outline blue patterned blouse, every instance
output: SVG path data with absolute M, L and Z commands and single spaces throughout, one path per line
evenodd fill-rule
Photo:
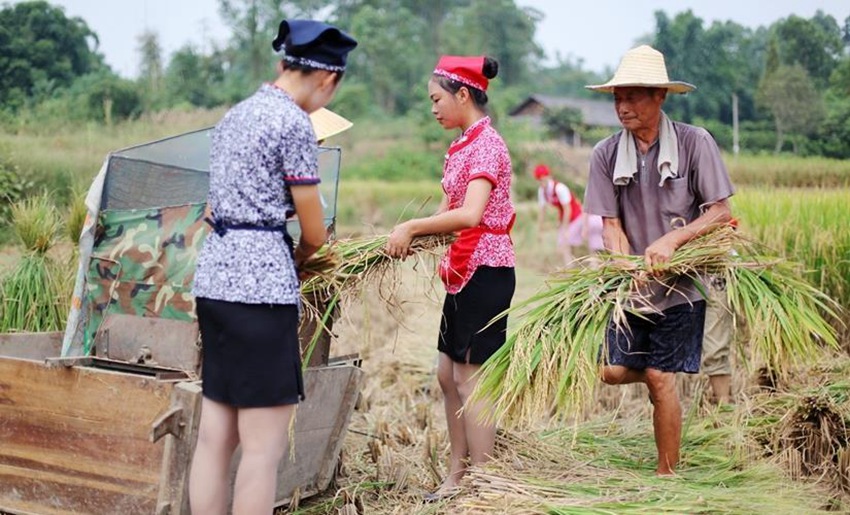
M 211 145 L 209 205 L 215 218 L 228 225 L 281 226 L 295 213 L 290 186 L 318 184 L 318 147 L 309 117 L 285 91 L 266 83 L 253 95 L 230 109 L 213 130 Z M 254 304 L 298 304 L 300 298 L 299 283 L 291 253 L 282 232 L 239 229 L 230 229 L 223 236 L 214 231 L 210 232 L 199 255 L 193 289 L 195 297 Z

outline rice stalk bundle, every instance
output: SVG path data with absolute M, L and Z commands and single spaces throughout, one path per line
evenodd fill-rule
M 391 267 L 401 262 L 387 255 L 385 249 L 388 239 L 387 235 L 338 240 L 320 250 L 315 257 L 305 263 L 306 269 L 315 274 L 302 283 L 302 293 L 315 293 L 339 291 L 355 286 L 371 279 L 379 277 Z M 449 235 L 428 235 L 414 238 L 410 250 L 415 255 L 431 255 L 452 241 L 453 237 Z
M 48 195 L 42 194 L 27 198 L 16 203 L 11 206 L 12 226 L 14 231 L 27 251 L 44 255 L 54 244 L 60 224 L 60 220 L 56 209 Z
M 34 253 L 24 256 L 13 270 L 3 278 L 0 288 L 0 333 L 11 332 L 40 332 L 61 330 L 64 326 L 68 303 L 64 294 L 63 271 L 46 256 Z
M 314 334 L 304 353 L 303 362 L 306 366 L 322 332 L 327 330 L 328 323 L 338 305 L 347 296 L 351 295 L 359 286 L 376 280 L 382 285 L 386 284 L 385 278 L 403 262 L 388 255 L 385 250 L 389 235 L 378 236 L 337 240 L 332 244 L 324 247 L 311 259 L 305 262 L 300 271 L 303 273 L 314 274 L 302 282 L 301 289 L 302 299 L 307 315 L 318 321 Z M 453 235 L 428 235 L 414 238 L 409 251 L 418 259 L 429 256 L 434 256 L 440 249 L 453 241 Z M 381 295 L 387 305 L 392 305 L 394 290 L 399 282 L 391 279 L 389 283 L 391 292 Z
M 85 203 L 85 194 L 75 189 L 72 193 L 72 199 L 67 212 L 65 224 L 66 234 L 69 239 L 76 247 L 79 243 L 79 241 L 86 218 L 88 214 L 88 209 Z
M 725 227 L 688 242 L 675 252 L 670 262 L 655 270 L 647 270 L 642 256 L 602 255 L 599 266 L 590 266 L 588 261 L 552 276 L 540 292 L 512 307 L 500 316 L 515 316 L 519 319 L 509 330 L 506 342 L 482 367 L 474 398 L 489 401 L 494 407 L 489 417 L 504 423 L 522 425 L 531 423 L 552 409 L 561 417 L 581 415 L 588 405 L 599 382 L 600 356 L 605 354 L 605 333 L 611 320 L 619 330 L 628 331 L 625 313 L 652 307 L 637 292 L 657 277 L 681 275 L 693 278 L 698 287 L 706 274 L 723 276 L 726 280 L 730 307 L 746 320 L 751 337 L 750 357 L 762 361 L 780 374 L 796 365 L 817 359 L 823 347 L 838 348 L 835 330 L 824 317 L 838 320 L 839 306 L 824 294 L 800 278 L 798 270 L 788 262 L 759 255 L 752 244 L 731 228 Z
M 25 254 L 13 269 L 0 280 L 0 332 L 26 331 L 33 332 L 62 330 L 71 294 L 70 276 L 67 268 L 58 265 L 46 254 L 55 242 L 60 223 L 59 216 L 48 195 L 42 194 L 19 201 L 11 206 L 12 228 L 26 249 Z
M 741 414 L 740 421 L 735 425 L 746 428 L 747 437 L 752 441 L 754 451 L 763 456 L 774 459 L 783 465 L 793 478 L 812 477 L 828 483 L 837 494 L 847 496 L 850 491 L 850 485 L 847 481 L 850 465 L 847 461 L 847 452 L 850 447 L 850 382 L 846 381 L 850 362 L 845 359 L 811 369 L 794 377 L 787 391 L 772 391 L 751 396 L 748 400 L 748 410 Z

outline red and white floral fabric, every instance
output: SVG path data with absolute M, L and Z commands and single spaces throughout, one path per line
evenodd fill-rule
M 445 161 L 442 183 L 443 190 L 448 200 L 449 209 L 455 209 L 463 205 L 468 186 L 471 181 L 481 178 L 488 180 L 493 186 L 479 226 L 460 231 L 455 242 L 448 249 L 440 264 L 440 274 L 448 293 L 455 294 L 463 288 L 479 266 L 502 267 L 515 267 L 515 254 L 509 233 L 515 220 L 515 211 L 510 197 L 511 175 L 511 162 L 509 153 L 503 139 L 492 126 L 490 117 L 484 117 L 470 127 L 450 145 Z

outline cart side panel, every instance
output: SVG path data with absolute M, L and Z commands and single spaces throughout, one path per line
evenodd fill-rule
M 38 362 L 0 357 L 0 510 L 45 514 L 62 513 L 113 514 L 153 513 L 156 507 L 164 443 L 150 444 L 149 437 L 151 423 L 169 404 L 172 385 L 146 377 L 75 367 L 51 367 Z
M 296 493 L 302 498 L 324 491 L 329 485 L 337 465 L 345 434 L 358 396 L 363 375 L 362 370 L 354 366 L 312 367 L 305 373 L 305 400 L 299 405 L 296 416 L 294 447 L 284 460 L 279 470 L 276 502 L 278 506 L 288 503 Z
M 0 357 L 5 357 L 18 358 L 32 360 L 42 360 L 49 357 L 59 356 L 61 352 L 63 332 L 50 332 L 32 333 L 26 332 L 24 333 L 0 333 Z
M 298 406 L 294 431 L 294 455 L 287 455 L 279 467 L 276 506 L 288 503 L 296 493 L 302 499 L 325 490 L 333 477 L 348 423 L 353 412 L 363 375 L 359 367 L 344 365 L 307 369 L 304 376 L 306 400 Z M 168 435 L 161 477 L 161 488 L 157 513 L 189 514 L 188 481 L 192 456 L 197 437 L 201 397 L 200 383 L 178 383 L 173 390 L 171 410 L 178 408 L 182 425 L 180 436 Z M 232 474 L 234 479 L 240 456 L 238 449 L 232 463 Z

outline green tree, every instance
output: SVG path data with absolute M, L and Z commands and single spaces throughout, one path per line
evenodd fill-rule
M 275 0 L 219 0 L 219 12 L 232 31 L 231 53 L 230 66 L 234 77 L 239 79 L 239 88 L 246 94 L 272 75 L 275 59 L 271 46 L 271 42 L 277 34 L 280 21 L 288 17 L 295 18 L 313 18 L 326 3 L 318 0 L 298 0 L 286 2 Z
M 734 93 L 739 97 L 740 118 L 752 120 L 756 115 L 752 84 L 756 83 L 761 75 L 766 33 L 751 30 L 732 22 L 715 22 L 708 28 L 703 27 L 703 21 L 689 10 L 678 14 L 672 19 L 661 11 L 656 11 L 656 32 L 652 45 L 664 54 L 671 77 L 694 83 L 699 87 L 695 93 L 683 96 L 675 95 L 669 97 L 665 107 L 673 117 L 688 122 L 699 118 L 720 120 L 727 124 L 732 123 L 732 108 L 731 99 Z
M 215 49 L 209 54 L 203 54 L 199 52 L 191 45 L 185 45 L 174 53 L 165 72 L 166 96 L 170 105 L 188 104 L 192 106 L 209 108 L 228 102 L 237 101 L 241 96 L 235 93 L 229 97 L 225 85 L 225 58 L 223 53 Z
M 844 49 L 841 30 L 835 19 L 819 10 L 812 19 L 807 20 L 793 15 L 775 24 L 774 29 L 779 49 L 781 63 L 787 65 L 800 64 L 819 88 L 824 88 Z
M 845 56 L 838 64 L 834 70 L 830 78 L 830 89 L 838 95 L 850 99 L 850 56 Z
M 390 10 L 405 9 L 415 17 L 424 21 L 426 33 L 422 38 L 426 46 L 425 51 L 435 55 L 442 44 L 443 23 L 447 16 L 456 9 L 468 6 L 471 0 L 337 0 L 334 12 L 335 21 L 345 28 L 351 27 L 351 23 L 357 12 L 365 7 L 369 7 L 380 10 Z
M 0 96 L 4 106 L 14 109 L 21 106 L 29 97 L 40 91 L 44 97 L 59 88 L 68 86 L 77 78 L 104 66 L 101 56 L 96 53 L 98 38 L 81 18 L 68 18 L 61 7 L 55 7 L 43 1 L 29 1 L 1 7 L 0 12 Z
M 756 99 L 772 114 L 776 132 L 776 153 L 780 152 L 786 140 L 790 138 L 794 153 L 798 153 L 800 139 L 813 133 L 824 114 L 823 103 L 814 83 L 804 68 L 798 64 L 789 66 L 783 65 L 766 75 L 761 84 Z
M 149 110 L 159 103 L 163 87 L 164 72 L 162 58 L 162 51 L 157 33 L 149 30 L 147 30 L 138 36 L 138 51 L 140 55 L 140 69 L 139 80 L 143 93 L 145 110 Z
M 574 134 L 581 134 L 584 130 L 583 116 L 580 110 L 570 107 L 560 107 L 562 108 L 552 109 L 545 112 L 543 120 L 548 132 L 554 137 L 561 139 L 565 139 Z
M 558 55 L 554 66 L 542 67 L 533 71 L 535 78 L 532 92 L 537 93 L 592 98 L 596 98 L 595 94 L 584 88 L 589 84 L 598 84 L 604 82 L 607 78 L 583 68 L 583 60 L 569 56 L 565 58 Z
M 814 153 L 838 159 L 850 159 L 850 96 L 841 96 L 833 94 L 828 94 L 825 101 L 826 109 L 826 115 L 819 127 L 814 149 Z
M 425 95 L 424 85 L 435 59 L 424 51 L 426 30 L 424 21 L 414 16 L 405 8 L 388 9 L 366 6 L 358 10 L 351 21 L 351 32 L 361 41 L 358 49 L 351 54 L 352 74 L 371 89 L 373 98 L 388 113 L 404 114 L 415 101 L 416 96 Z
M 472 0 L 469 6 L 456 9 L 447 16 L 443 31 L 444 47 L 440 49 L 442 53 L 459 54 L 485 54 L 499 60 L 499 79 L 507 86 L 522 84 L 530 78 L 530 72 L 543 56 L 543 51 L 534 39 L 537 25 L 543 18 L 542 13 L 536 9 L 518 7 L 514 0 Z

